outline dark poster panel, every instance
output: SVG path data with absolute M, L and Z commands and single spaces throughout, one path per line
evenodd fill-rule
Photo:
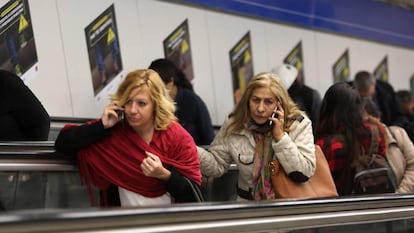
M 107 86 L 110 82 L 123 70 L 119 45 L 119 39 L 114 8 L 113 4 L 96 18 L 85 28 L 85 32 L 90 65 L 92 82 L 95 96 Z
M 388 60 L 386 55 L 374 70 L 373 73 L 373 74 L 375 78 L 380 80 L 388 82 L 389 81 L 388 64 Z
M 332 67 L 333 75 L 333 82 L 335 83 L 343 81 L 350 81 L 350 74 L 349 57 L 349 53 L 347 48 L 344 53 L 338 58 Z
M 167 37 L 163 42 L 165 58 L 171 61 L 184 72 L 186 76 L 190 81 L 194 78 L 192 58 L 190 42 L 190 37 L 189 33 L 188 20 L 186 19 L 170 34 Z
M 240 100 L 240 99 L 246 88 L 247 84 L 254 75 L 253 69 L 252 50 L 250 35 L 250 32 L 247 32 L 234 46 L 229 52 L 230 57 L 231 71 L 232 75 L 233 91 L 234 103 L 237 104 Z
M 0 68 L 9 71 L 18 75 L 25 81 L 29 78 L 28 76 L 33 76 L 33 74 L 38 72 L 38 61 L 31 19 L 29 7 L 27 0 L 16 0 L 7 2 L 4 6 L 0 8 Z
M 302 47 L 302 43 L 300 40 L 297 45 L 289 52 L 285 58 L 284 57 L 283 63 L 293 65 L 291 66 L 295 66 L 298 71 L 298 75 L 297 79 L 302 82 L 303 84 L 305 79 L 304 75 L 303 54 Z

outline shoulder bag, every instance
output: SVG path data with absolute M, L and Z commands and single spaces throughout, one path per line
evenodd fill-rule
M 315 150 L 316 168 L 315 173 L 308 181 L 300 183 L 296 182 L 289 178 L 281 166 L 278 160 L 272 160 L 270 163 L 270 169 L 273 189 L 277 198 L 311 198 L 330 197 L 334 197 L 338 196 L 337 190 L 330 171 L 329 166 L 325 157 L 321 149 L 318 145 L 315 145 Z

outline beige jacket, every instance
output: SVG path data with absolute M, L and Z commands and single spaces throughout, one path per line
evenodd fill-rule
M 400 127 L 396 126 L 391 126 L 387 128 L 386 127 L 389 139 L 390 139 L 387 152 L 387 158 L 394 173 L 396 178 L 397 184 L 396 193 L 410 193 L 414 192 L 414 146 L 404 129 Z
M 204 176 L 211 177 L 220 177 L 228 170 L 229 166 L 233 163 L 237 164 L 239 172 L 238 187 L 248 192 L 252 186 L 252 172 L 255 147 L 255 142 L 252 133 L 246 129 L 228 136 L 223 135 L 232 118 L 226 120 L 208 149 L 208 151 L 199 147 L 198 150 L 201 166 L 201 171 Z M 272 145 L 274 152 L 274 157 L 277 158 L 287 174 L 296 171 L 300 172 L 309 178 L 314 174 L 315 168 L 315 152 L 314 141 L 311 121 L 306 117 L 300 121 L 297 120 L 291 125 L 289 134 L 286 133 L 279 142 L 272 141 Z

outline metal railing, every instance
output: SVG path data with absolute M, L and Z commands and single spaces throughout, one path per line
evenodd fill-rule
M 0 144 L 0 171 L 28 171 L 26 170 L 35 171 L 76 171 L 75 162 L 75 158 L 66 156 L 55 151 L 53 141 L 2 141 Z
M 0 232 L 160 232 L 274 232 L 304 229 L 319 229 L 329 227 L 333 229 L 348 225 L 348 231 L 331 230 L 330 232 L 361 232 L 361 226 L 368 224 L 376 223 L 376 228 L 369 227 L 363 232 L 409 232 L 413 230 L 412 222 L 405 222 L 414 217 L 414 195 L 386 195 L 379 196 L 306 200 L 247 202 L 213 203 L 183 204 L 179 205 L 141 208 L 71 210 L 56 210 L 45 212 L 24 212 L 10 213 L 0 218 Z M 387 225 L 392 227 L 386 231 Z
M 414 194 L 387 194 L 382 195 L 300 200 L 284 200 L 253 202 L 211 202 L 188 204 L 178 204 L 167 206 L 158 206 L 143 208 L 125 208 L 109 209 L 87 208 L 58 208 L 38 209 L 14 211 L 8 211 L 0 214 L 0 232 L 280 232 L 293 231 L 300 233 L 300 229 L 317 229 L 321 232 L 360 232 L 364 225 L 364 232 L 414 232 L 414 228 L 412 219 L 414 215 Z M 52 140 L 46 142 L 0 142 L 0 171 L 26 171 L 77 172 L 74 158 L 55 153 Z
M 285 200 L 254 202 L 210 202 L 141 208 L 103 209 L 92 208 L 76 209 L 44 209 L 13 211 L 6 212 L 0 216 L 0 232 L 214 232 L 273 232 L 298 229 L 350 226 L 358 224 L 383 223 L 384 228 L 394 221 L 403 221 L 404 224 L 396 223 L 393 228 L 407 227 L 407 221 L 414 216 L 414 195 L 387 194 L 385 195 L 319 199 L 297 200 Z M 13 148 L 13 154 L 1 154 L 0 159 L 0 171 L 14 171 L 51 171 L 55 172 L 76 171 L 74 158 L 66 157 L 51 151 L 54 143 L 48 142 L 25 142 L 21 144 L 17 142 L 8 143 L 4 142 L 0 144 L 0 151 L 7 151 L 7 148 Z M 371 230 L 376 228 L 367 227 L 369 232 L 377 232 Z M 414 229 L 412 225 L 408 224 L 408 229 Z M 40 150 L 35 150 L 38 143 Z M 399 229 L 399 232 L 410 232 Z M 45 149 L 48 153 L 42 153 Z M 392 229 L 386 232 L 393 232 Z

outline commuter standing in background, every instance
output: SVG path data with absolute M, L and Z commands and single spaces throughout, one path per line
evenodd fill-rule
M 278 159 L 285 172 L 293 180 L 297 182 L 305 182 L 314 174 L 315 166 L 315 148 L 311 122 L 304 112 L 300 110 L 289 96 L 278 77 L 271 73 L 261 73 L 254 77 L 248 84 L 246 90 L 233 111 L 225 121 L 215 138 L 207 150 L 198 147 L 202 174 L 208 177 L 219 177 L 226 173 L 232 163 L 236 163 L 239 171 L 237 192 L 239 200 L 266 200 L 276 198 L 272 187 L 269 166 L 271 160 Z
M 152 69 L 158 72 L 166 86 L 172 99 L 176 102 L 176 115 L 180 123 L 193 137 L 197 145 L 209 145 L 214 137 L 214 131 L 209 113 L 205 104 L 201 98 L 193 91 L 192 85 L 181 70 L 174 65 L 174 63 L 166 59 L 156 59 L 150 64 L 149 69 Z
M 326 157 L 339 194 L 340 195 L 351 195 L 353 192 L 354 184 L 353 180 L 355 173 L 355 169 L 354 165 L 361 154 L 370 151 L 373 126 L 378 128 L 378 137 L 377 135 L 378 149 L 374 153 L 382 156 L 386 156 L 386 142 L 385 129 L 379 122 L 373 123 L 369 121 L 364 121 L 364 108 L 362 100 L 358 92 L 345 82 L 340 82 L 332 85 L 326 92 L 322 102 L 320 118 L 316 132 L 316 143 L 320 146 Z
M 357 90 L 362 98 L 371 98 L 374 102 L 381 115 L 380 116 L 380 121 L 387 125 L 392 125 L 398 117 L 400 113 L 394 90 L 390 84 L 384 81 L 380 80 L 376 80 L 374 76 L 370 72 L 366 71 L 359 71 L 355 76 L 353 83 L 354 86 Z
M 46 141 L 48 138 L 50 127 L 50 119 L 47 112 L 40 102 L 32 92 L 17 75 L 4 70 L 0 70 L 0 133 L 0 141 Z
M 402 114 L 396 119 L 395 124 L 405 129 L 405 130 L 412 142 L 414 142 L 414 99 L 410 91 L 406 90 L 401 90 L 396 93 L 397 97 L 397 100 Z
M 372 74 L 366 71 L 359 71 L 355 76 L 354 81 L 350 83 L 356 89 L 360 96 L 362 102 L 369 102 L 373 103 L 369 106 L 371 114 L 375 112 L 379 113 L 379 119 L 381 119 L 382 112 L 380 108 L 379 109 L 378 101 L 375 96 L 375 92 L 377 80 L 375 78 Z
M 287 89 L 290 96 L 300 109 L 306 112 L 312 122 L 313 129 L 315 130 L 319 119 L 319 115 L 321 103 L 321 97 L 318 91 L 304 84 L 299 72 L 293 65 L 286 64 L 282 64 L 276 68 L 272 71 L 279 76 L 282 82 Z
M 383 123 L 389 126 L 395 124 L 395 120 L 401 115 L 401 111 L 399 107 L 396 94 L 391 84 L 385 81 L 381 80 L 377 80 L 376 84 L 375 93 L 375 99 L 378 103 L 381 113 L 381 118 L 380 118 Z
M 159 75 L 154 70 L 136 70 L 128 74 L 112 97 L 112 103 L 105 107 L 101 119 L 90 122 L 80 126 L 65 126 L 58 135 L 55 144 L 56 150 L 69 154 L 77 153 L 80 174 L 84 178 L 89 189 L 92 184 L 104 191 L 112 184 L 119 187 L 119 195 L 122 206 L 139 206 L 159 204 L 168 204 L 174 202 L 190 202 L 195 200 L 189 181 L 197 185 L 201 184 L 200 166 L 196 146 L 191 136 L 176 120 L 174 113 L 175 107 Z

